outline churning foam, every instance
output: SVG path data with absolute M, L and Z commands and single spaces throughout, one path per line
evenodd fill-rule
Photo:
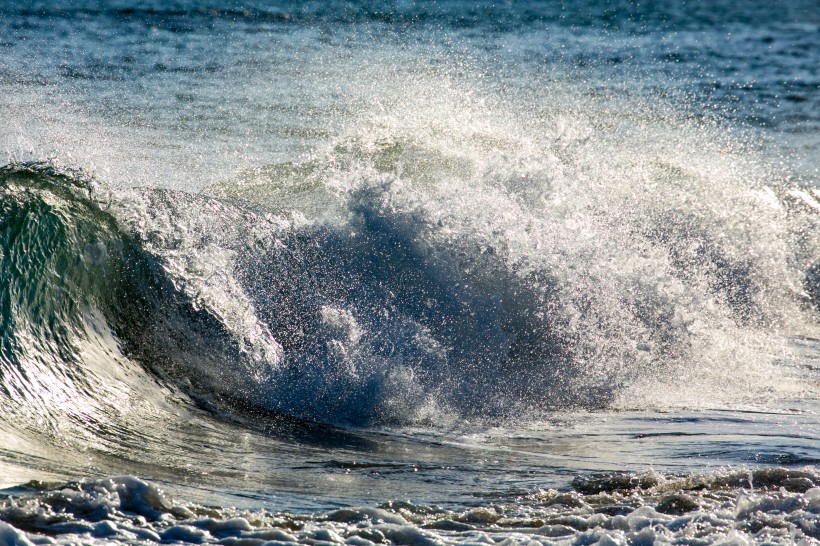
M 340 415 L 355 420 L 406 420 L 410 408 L 424 408 L 414 418 L 425 420 L 445 408 L 457 413 L 517 417 L 545 407 L 614 405 L 628 407 L 737 403 L 792 389 L 773 362 L 788 357 L 787 335 L 813 322 L 806 272 L 818 259 L 817 218 L 784 195 L 785 175 L 765 162 L 752 141 L 730 136 L 714 121 L 691 118 L 663 104 L 654 106 L 617 96 L 590 99 L 558 86 L 532 105 L 533 96 L 466 88 L 445 75 L 423 72 L 381 81 L 378 95 L 333 148 L 300 163 L 269 165 L 208 190 L 212 194 L 259 204 L 293 222 L 276 249 L 246 259 L 240 269 L 257 308 L 276 338 L 288 340 L 286 374 L 276 373 L 268 384 L 275 408 L 322 419 Z

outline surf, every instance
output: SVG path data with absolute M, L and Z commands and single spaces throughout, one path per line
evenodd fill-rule
M 788 235 L 788 201 L 772 200 L 773 190 L 758 189 L 719 207 L 734 206 L 733 214 L 705 217 L 705 206 L 685 195 L 690 209 L 653 209 L 622 223 L 594 208 L 579 221 L 577 213 L 545 214 L 490 174 L 470 179 L 472 195 L 464 195 L 464 179 L 399 174 L 402 153 L 420 153 L 396 144 L 392 164 L 370 157 L 337 155 L 349 164 L 328 168 L 326 162 L 279 166 L 254 173 L 256 202 L 229 197 L 230 186 L 209 191 L 223 194 L 220 199 L 155 189 L 116 192 L 81 173 L 38 163 L 3 168 L 4 260 L 4 420 L 27 422 L 41 408 L 55 431 L 65 422 L 105 420 L 123 412 L 103 400 L 125 396 L 159 400 L 169 391 L 212 410 L 258 411 L 339 425 L 449 423 L 456 419 L 534 419 L 541 412 L 564 408 L 639 407 L 673 401 L 648 397 L 690 385 L 710 385 L 709 402 L 784 388 L 775 360 L 788 357 L 782 348 L 788 317 L 812 318 L 811 292 L 794 287 L 812 284 L 812 269 L 792 268 L 789 240 L 771 240 L 773 218 L 784 224 L 777 237 Z M 766 239 L 754 238 L 754 226 L 767 226 Z M 339 188 L 340 173 L 352 182 Z M 683 404 L 698 405 L 694 393 Z M 731 218 L 746 213 L 743 225 Z

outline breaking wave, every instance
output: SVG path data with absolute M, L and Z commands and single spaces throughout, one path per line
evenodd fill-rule
M 222 199 L 158 190 L 111 191 L 83 174 L 43 164 L 14 165 L 2 169 L 3 297 L 2 416 L 40 427 L 44 416 L 55 432 L 73 421 L 81 428 L 127 410 L 111 398 L 161 406 L 169 391 L 189 395 L 205 407 L 252 409 L 335 424 L 420 423 L 437 424 L 457 418 L 525 419 L 542 411 L 571 407 L 720 404 L 725 400 L 756 400 L 788 387 L 774 361 L 786 359 L 785 335 L 812 327 L 817 267 L 800 227 L 817 218 L 803 213 L 818 202 L 808 190 L 776 191 L 767 187 L 727 188 L 709 180 L 709 193 L 693 193 L 684 184 L 699 180 L 667 165 L 656 165 L 667 185 L 650 196 L 640 184 L 659 183 L 649 176 L 601 197 L 585 187 L 559 192 L 555 176 L 539 180 L 531 173 L 472 172 L 472 178 L 447 174 L 457 160 L 403 141 L 366 148 L 359 144 L 335 152 L 335 160 L 265 167 L 230 185 L 210 189 Z M 254 197 L 252 205 L 231 204 L 247 195 Z M 419 173 L 401 171 L 411 158 Z
M 56 432 L 71 422 L 84 431 L 129 413 L 142 420 L 187 397 L 206 408 L 274 415 L 340 425 L 447 424 L 459 419 L 526 420 L 563 408 L 693 407 L 765 402 L 770 397 L 807 395 L 814 386 L 789 380 L 789 337 L 816 334 L 820 281 L 820 191 L 788 179 L 741 139 L 724 135 L 712 123 L 646 107 L 614 116 L 601 99 L 582 111 L 510 112 L 511 105 L 418 77 L 366 112 L 332 148 L 294 163 L 273 164 L 244 172 L 197 195 L 160 189 L 114 189 L 82 172 L 53 163 L 17 163 L 0 169 L 2 245 L 2 419 Z

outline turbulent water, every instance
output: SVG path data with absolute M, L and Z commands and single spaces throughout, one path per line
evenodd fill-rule
M 293 543 L 321 545 L 820 543 L 820 10 L 815 2 L 716 2 L 416 3 L 118 2 L 64 1 L 0 4 L 0 338 L 0 544 L 216 543 L 241 546 Z

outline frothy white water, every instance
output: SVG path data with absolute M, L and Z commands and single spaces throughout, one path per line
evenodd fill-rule
M 710 542 L 814 543 L 818 538 L 817 465 L 818 307 L 820 300 L 820 195 L 817 184 L 816 6 L 804 0 L 781 6 L 655 4 L 616 10 L 602 2 L 371 6 L 366 2 L 246 5 L 249 11 L 193 0 L 152 7 L 70 0 L 65 6 L 0 6 L 0 152 L 9 164 L 0 174 L 0 484 L 49 479 L 0 491 L 0 544 L 189 542 L 235 544 L 578 544 Z
M 443 413 L 520 417 L 540 408 L 579 405 L 630 407 L 717 405 L 760 401 L 775 392 L 799 396 L 808 387 L 784 380 L 776 361 L 790 358 L 784 342 L 790 334 L 813 331 L 816 314 L 811 305 L 809 268 L 818 260 L 818 216 L 787 194 L 788 175 L 765 161 L 753 142 L 730 136 L 713 122 L 688 117 L 662 104 L 654 106 L 621 97 L 576 97 L 560 86 L 529 108 L 524 98 L 463 88 L 444 75 L 421 72 L 380 81 L 381 94 L 333 149 L 299 163 L 270 165 L 209 189 L 210 193 L 263 206 L 288 219 L 292 226 L 271 250 L 244 259 L 239 271 L 262 319 L 285 347 L 287 365 L 268 380 L 269 403 L 285 412 L 321 419 L 440 421 Z

